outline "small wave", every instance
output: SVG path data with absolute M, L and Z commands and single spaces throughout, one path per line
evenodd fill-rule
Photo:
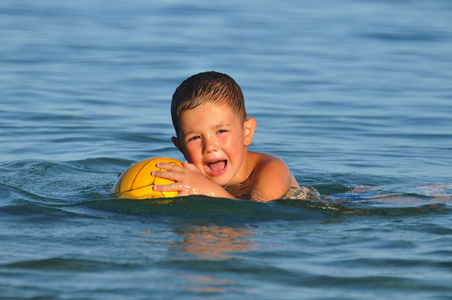
M 96 271 L 114 270 L 116 271 L 122 269 L 134 269 L 139 266 L 133 264 L 127 263 L 122 264 L 118 263 L 93 260 L 81 259 L 74 259 L 54 257 L 54 258 L 21 261 L 12 263 L 4 264 L 2 266 L 7 268 L 26 269 L 65 271 L 91 272 Z
M 81 211 L 75 211 L 70 209 L 70 207 L 66 207 L 59 205 L 54 205 L 41 203 L 34 201 L 21 199 L 13 201 L 9 204 L 0 207 L 0 214 L 2 214 L 4 218 L 11 218 L 17 221 L 24 222 L 28 222 L 34 224 L 47 224 L 74 221 L 78 218 L 98 218 L 98 216 L 91 214 L 85 214 Z
M 379 32 L 364 34 L 361 36 L 381 40 L 386 40 L 393 41 L 391 40 L 400 41 L 411 42 L 415 41 L 426 42 L 438 41 L 443 38 L 440 33 L 420 32 L 412 32 L 406 31 L 408 32 Z
M 210 219 L 219 221 L 244 222 L 281 220 L 292 221 L 311 221 L 328 219 L 334 217 L 343 217 L 354 215 L 412 216 L 418 214 L 451 212 L 452 208 L 448 205 L 439 203 L 414 206 L 374 205 L 373 203 L 345 202 L 331 202 L 282 199 L 264 203 L 245 200 L 236 200 L 203 196 L 185 196 L 187 197 L 165 198 L 138 200 L 112 199 L 108 200 L 86 201 L 72 206 L 106 213 L 119 214 L 131 216 L 148 218 L 177 217 L 192 219 Z
M 177 217 L 195 219 L 211 219 L 221 221 L 230 221 L 234 222 L 247 221 L 262 221 L 279 219 L 286 220 L 309 220 L 326 218 L 321 211 L 301 209 L 296 206 L 289 207 L 285 205 L 281 205 L 276 202 L 263 203 L 244 200 L 236 200 L 221 198 L 215 198 L 204 196 L 185 196 L 187 197 L 165 198 L 138 200 L 117 199 L 94 201 L 88 201 L 74 205 L 77 207 L 111 213 L 157 218 L 162 217 Z

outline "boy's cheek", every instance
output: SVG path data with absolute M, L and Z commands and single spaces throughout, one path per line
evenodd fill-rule
M 190 145 L 186 145 L 186 147 L 184 147 L 184 154 L 189 162 L 192 162 L 192 160 L 197 159 L 195 158 L 199 155 L 196 153 L 200 152 L 196 150 L 200 147 L 195 146 L 197 145 L 192 144 Z
M 193 166 L 200 172 L 204 174 L 205 169 L 203 163 L 202 159 L 201 157 L 197 158 L 192 156 L 187 156 L 186 158 L 189 164 Z
M 197 161 L 196 156 L 192 155 L 192 153 L 187 149 L 186 148 L 183 154 L 185 158 L 188 162 L 188 163 L 197 165 Z
M 187 161 L 191 163 L 193 161 L 192 156 L 193 151 L 192 148 L 194 147 L 187 147 L 187 144 L 183 144 L 179 150 L 181 151 Z

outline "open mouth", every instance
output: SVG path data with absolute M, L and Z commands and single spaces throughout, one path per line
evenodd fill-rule
M 206 164 L 206 169 L 209 175 L 213 176 L 217 176 L 221 175 L 225 173 L 227 169 L 227 160 L 216 160 L 218 161 L 213 161 Z

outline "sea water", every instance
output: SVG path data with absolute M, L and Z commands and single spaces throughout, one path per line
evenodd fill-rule
M 437 299 L 451 299 L 452 289 L 452 5 L 449 0 L 365 1 L 190 1 L 106 1 L 96 0 L 62 1 L 50 0 L 32 1 L 2 0 L 0 10 L 0 299 Z M 347 201 L 331 202 L 277 200 L 266 203 L 202 197 L 138 200 L 120 200 L 109 195 L 119 173 L 133 162 L 158 155 L 184 159 L 171 142 L 170 98 L 175 89 L 186 77 L 210 69 L 230 74 L 243 88 L 249 116 L 256 117 L 258 124 L 251 150 L 273 153 L 285 160 L 300 184 L 314 186 L 323 195 Z

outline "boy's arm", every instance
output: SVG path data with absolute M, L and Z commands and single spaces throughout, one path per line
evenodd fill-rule
M 276 157 L 273 156 L 261 162 L 256 168 L 253 187 L 251 191 L 251 200 L 260 201 L 264 202 L 279 199 L 288 191 L 291 186 L 298 186 L 298 184 L 291 173 L 284 161 Z
M 204 177 L 194 165 L 184 162 L 182 167 L 177 165 L 160 163 L 157 166 L 168 171 L 153 171 L 152 176 L 169 179 L 176 182 L 171 184 L 154 186 L 154 191 L 179 191 L 178 196 L 194 195 L 199 194 L 214 197 L 237 199 L 229 193 L 221 186 Z M 251 196 L 251 200 L 265 202 L 280 198 L 288 191 L 291 186 L 299 186 L 284 161 L 274 156 L 264 154 L 259 163 L 255 166 L 255 170 L 248 180 L 252 180 Z

